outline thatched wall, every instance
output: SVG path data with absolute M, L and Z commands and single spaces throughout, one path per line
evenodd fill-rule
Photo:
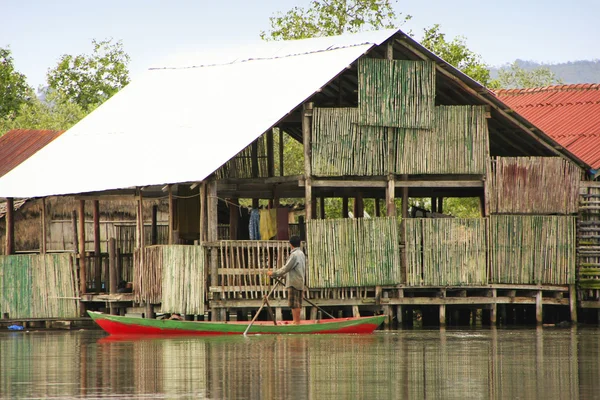
M 486 195 L 490 214 L 575 214 L 578 210 L 579 185 L 582 177 L 582 171 L 578 166 L 560 157 L 497 157 L 492 161 L 486 184 Z
M 59 317 L 72 318 L 77 317 L 79 310 L 78 292 L 74 259 L 72 254 L 54 254 L 52 255 L 22 255 L 0 256 L 0 310 L 0 314 L 8 313 L 9 318 L 55 318 Z
M 307 282 L 309 287 L 315 288 L 371 286 L 389 284 L 396 284 L 401 282 L 399 245 L 397 229 L 397 221 L 393 216 L 384 218 L 362 219 L 309 220 L 307 225 L 308 268 L 307 273 Z

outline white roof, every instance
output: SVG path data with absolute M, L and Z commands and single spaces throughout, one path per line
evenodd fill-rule
M 171 183 L 201 181 L 253 141 L 372 47 L 381 43 L 398 31 L 385 30 L 349 35 L 281 42 L 262 43 L 235 50 L 228 49 L 178 57 L 146 72 L 77 124 L 0 179 L 0 197 L 31 197 L 68 194 Z

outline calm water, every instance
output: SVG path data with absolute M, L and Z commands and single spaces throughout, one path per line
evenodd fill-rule
M 159 398 L 256 399 L 260 398 L 357 399 L 589 399 L 600 397 L 600 328 L 531 328 L 519 330 L 502 329 L 476 330 L 411 330 L 380 332 L 373 335 L 222 337 L 117 341 L 109 339 L 100 331 L 0 333 L 0 398 Z

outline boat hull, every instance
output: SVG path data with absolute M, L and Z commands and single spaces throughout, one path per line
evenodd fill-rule
M 197 335 L 201 336 L 220 335 L 239 335 L 243 334 L 249 322 L 203 322 L 149 319 L 109 315 L 96 312 L 88 311 L 89 316 L 104 330 L 111 335 L 121 335 L 184 336 Z M 281 321 L 276 325 L 271 321 L 256 321 L 247 334 L 336 334 L 340 333 L 351 334 L 370 334 L 384 321 L 385 316 L 374 316 L 372 317 L 344 318 L 314 321 L 304 321 L 299 325 L 295 325 L 288 321 Z

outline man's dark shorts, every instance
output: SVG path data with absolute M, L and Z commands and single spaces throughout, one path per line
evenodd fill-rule
M 302 307 L 302 291 L 298 290 L 293 287 L 289 287 L 288 290 L 288 297 L 289 307 L 293 309 Z

